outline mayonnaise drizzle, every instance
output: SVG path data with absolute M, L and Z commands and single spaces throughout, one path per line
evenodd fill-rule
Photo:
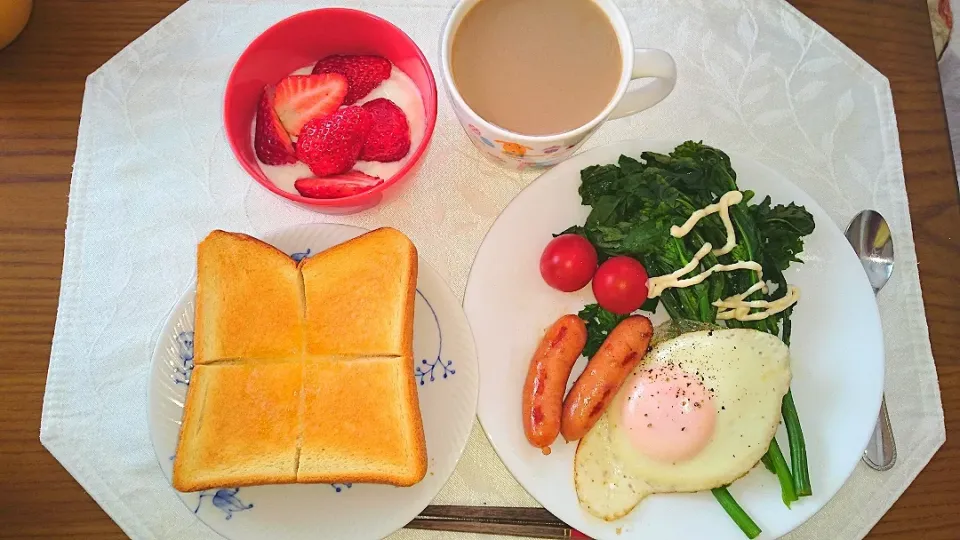
M 743 197 L 742 193 L 738 191 L 731 191 L 724 194 L 717 203 L 711 204 L 700 210 L 694 211 L 682 226 L 675 226 L 671 227 L 671 235 L 676 238 L 681 238 L 688 234 L 699 221 L 705 217 L 718 212 L 726 230 L 727 240 L 723 247 L 713 251 L 713 254 L 718 256 L 726 254 L 733 250 L 736 245 L 735 233 L 732 222 L 729 217 L 729 207 L 742 201 Z
M 741 261 L 730 264 L 718 264 L 692 277 L 681 279 L 699 266 L 702 259 L 711 252 L 717 256 L 727 254 L 736 247 L 736 238 L 734 228 L 729 216 L 729 206 L 742 202 L 743 194 L 738 191 L 731 191 L 724 194 L 717 203 L 711 204 L 693 213 L 682 226 L 673 226 L 670 232 L 672 237 L 681 238 L 688 234 L 701 219 L 717 212 L 726 230 L 727 237 L 725 245 L 716 251 L 708 241 L 699 249 L 690 262 L 683 267 L 669 274 L 648 279 L 648 297 L 653 298 L 659 297 L 667 288 L 684 288 L 702 283 L 714 273 L 720 271 L 751 270 L 756 272 L 758 281 L 744 292 L 715 302 L 711 305 L 720 308 L 716 319 L 721 320 L 735 319 L 742 321 L 757 321 L 783 311 L 798 302 L 800 294 L 799 288 L 790 285 L 784 297 L 773 301 L 763 300 L 746 301 L 746 298 L 758 291 L 768 292 L 767 286 L 763 278 L 762 266 L 754 261 Z M 751 313 L 752 309 L 762 309 L 763 311 Z
M 800 297 L 800 289 L 795 286 L 789 286 L 785 297 L 772 301 L 763 300 L 747 301 L 743 300 L 758 289 L 754 289 L 759 282 L 743 293 L 721 300 L 716 301 L 712 304 L 720 309 L 717 315 L 718 320 L 736 319 L 742 321 L 755 321 L 764 319 L 771 315 L 782 312 L 797 302 Z M 764 309 L 764 311 L 750 313 L 751 309 Z

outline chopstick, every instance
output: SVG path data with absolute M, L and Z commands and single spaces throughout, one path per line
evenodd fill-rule
M 445 531 L 555 539 L 583 539 L 588 537 L 559 520 L 548 511 L 542 508 L 450 505 L 430 505 L 416 518 L 404 528 L 426 530 Z

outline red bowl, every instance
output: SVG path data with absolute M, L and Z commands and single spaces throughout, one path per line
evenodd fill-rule
M 415 172 L 434 131 L 437 111 L 437 90 L 432 70 L 423 53 L 410 37 L 388 21 L 361 11 L 342 8 L 325 8 L 300 13 L 276 23 L 256 38 L 240 56 L 227 81 L 224 108 L 224 120 L 227 139 L 242 167 L 260 184 L 275 194 L 307 208 L 326 213 L 350 213 L 375 206 L 391 193 L 401 181 Z M 410 77 L 417 86 L 422 97 L 425 114 L 425 134 L 419 146 L 411 149 L 412 156 L 402 169 L 375 188 L 357 195 L 336 199 L 314 199 L 287 192 L 277 187 L 262 171 L 256 158 L 253 146 L 252 127 L 257 106 L 265 85 L 276 83 L 293 71 L 332 54 L 371 54 L 383 56 Z

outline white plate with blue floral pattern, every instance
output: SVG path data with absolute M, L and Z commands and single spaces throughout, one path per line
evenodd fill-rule
M 461 305 L 435 270 L 420 258 L 416 300 L 414 334 L 415 373 L 427 446 L 428 470 L 424 479 L 413 487 L 401 488 L 387 485 L 336 484 L 275 485 L 207 490 L 199 493 L 177 493 L 189 511 L 222 536 L 231 540 L 332 538 L 341 539 L 374 539 L 383 537 L 404 526 L 431 502 L 453 471 L 462 454 L 475 418 L 478 395 L 478 369 L 476 351 L 471 331 Z M 162 331 L 153 358 L 148 394 L 148 418 L 151 437 L 163 473 L 170 480 L 186 391 L 192 370 L 195 287 L 191 287 L 176 305 Z M 262 239 L 299 260 L 365 233 L 363 228 L 333 224 L 300 225 L 267 235 Z

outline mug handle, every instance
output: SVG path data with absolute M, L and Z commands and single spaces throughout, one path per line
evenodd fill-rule
M 646 78 L 655 78 L 653 82 L 640 88 L 629 89 L 623 96 L 618 104 L 609 115 L 608 119 L 615 119 L 634 114 L 649 108 L 663 100 L 674 88 L 676 81 L 676 66 L 673 58 L 667 52 L 657 49 L 635 49 L 634 54 L 634 59 L 631 80 Z

